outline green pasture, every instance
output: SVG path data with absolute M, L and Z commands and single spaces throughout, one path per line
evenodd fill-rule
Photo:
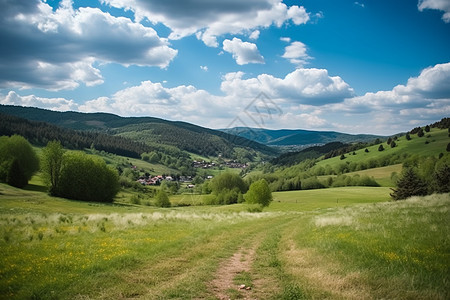
M 234 299 L 249 297 L 259 299 L 448 299 L 450 295 L 450 239 L 449 235 L 450 195 L 435 195 L 396 202 L 390 202 L 389 188 L 349 187 L 273 193 L 274 202 L 261 213 L 248 213 L 246 204 L 223 206 L 198 206 L 206 196 L 191 194 L 170 196 L 174 207 L 165 209 L 144 205 L 131 205 L 127 198 L 132 194 L 123 193 L 115 204 L 88 203 L 51 197 L 40 191 L 42 184 L 35 177 L 27 189 L 23 191 L 0 183 L 0 299 L 217 299 L 212 283 L 219 273 L 226 272 L 222 264 L 238 253 L 253 254 L 249 270 L 232 275 L 232 286 L 224 291 L 227 298 Z M 239 291 L 238 285 L 243 283 L 253 288 L 250 292 Z M 182 202 L 191 206 L 175 206 Z
M 317 162 L 317 166 L 324 166 L 329 165 L 333 168 L 341 163 L 357 163 L 366 162 L 372 159 L 375 160 L 379 160 L 392 155 L 399 155 L 406 154 L 422 156 L 437 156 L 441 153 L 446 153 L 446 149 L 447 145 L 450 141 L 447 130 L 432 128 L 430 132 L 425 134 L 422 138 L 415 135 L 411 135 L 411 140 L 407 141 L 405 136 L 400 137 L 396 142 L 397 146 L 392 149 L 386 142 L 382 143 L 385 150 L 383 151 L 378 151 L 379 144 L 372 146 L 366 148 L 369 150 L 368 154 L 365 152 L 365 148 L 355 151 L 355 156 L 352 152 L 345 154 L 346 158 L 342 161 L 339 156 Z

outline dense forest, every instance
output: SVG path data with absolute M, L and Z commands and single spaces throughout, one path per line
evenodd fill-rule
M 0 113 L 0 136 L 9 136 L 16 134 L 23 136 L 33 144 L 42 146 L 46 145 L 49 141 L 56 140 L 60 141 L 65 148 L 72 149 L 77 149 L 94 148 L 98 150 L 129 157 L 140 158 L 141 154 L 145 152 L 149 152 L 155 149 L 143 143 L 137 142 L 127 138 L 89 131 L 77 131 L 63 128 L 43 122 L 31 121 L 21 118 Z

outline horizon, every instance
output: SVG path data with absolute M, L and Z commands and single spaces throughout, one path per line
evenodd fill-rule
M 191 0 L 174 4 L 140 0 L 129 3 L 123 0 L 96 0 L 87 2 L 79 0 L 23 0 L 0 4 L 0 36 L 3 42 L 0 48 L 0 104 L 34 107 L 60 111 L 111 113 L 123 117 L 151 117 L 188 123 L 212 129 L 239 127 L 289 130 L 332 131 L 351 134 L 393 135 L 436 122 L 450 114 L 450 5 L 438 0 L 422 0 L 399 2 L 386 1 L 327 1 L 261 0 L 244 2 L 219 0 L 207 6 L 203 1 Z
M 263 130 L 272 131 L 299 131 L 322 132 L 333 132 L 350 135 L 370 135 L 374 136 L 387 137 L 394 136 L 398 134 L 405 134 L 414 128 L 411 128 L 408 130 L 387 135 L 382 135 L 363 132 L 357 133 L 350 133 L 341 131 L 325 130 L 318 130 L 298 128 L 278 128 L 278 129 L 258 127 L 242 127 L 212 128 L 184 121 L 178 120 L 172 120 L 151 116 L 121 116 L 117 114 L 106 112 L 83 112 L 70 110 L 66 111 L 59 111 L 43 108 L 31 106 L 20 106 L 0 103 L 0 106 L 7 106 L 29 108 L 46 110 L 58 113 L 67 113 L 94 114 L 104 114 L 113 115 L 122 118 L 152 118 L 159 119 L 164 121 L 173 122 L 180 122 L 189 124 L 205 128 L 219 131 L 223 131 L 237 129 Z M 428 125 L 432 125 L 433 123 L 438 122 L 443 119 L 439 119 L 441 120 L 436 120 L 428 124 L 423 124 L 415 127 L 424 127 Z

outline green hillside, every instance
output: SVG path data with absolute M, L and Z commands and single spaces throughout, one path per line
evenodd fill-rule
M 0 113 L 15 116 L 29 120 L 50 123 L 65 128 L 86 131 L 96 131 L 112 135 L 117 135 L 134 138 L 148 145 L 156 147 L 162 145 L 174 146 L 180 149 L 197 154 L 208 156 L 217 156 L 221 154 L 226 157 L 233 157 L 235 147 L 244 148 L 250 151 L 256 151 L 268 155 L 275 155 L 278 151 L 269 147 L 247 139 L 222 132 L 202 127 L 184 122 L 176 122 L 150 117 L 122 117 L 112 114 L 100 113 L 59 112 L 29 107 L 24 107 L 5 105 L 0 105 Z
M 394 160 L 398 160 L 400 162 L 410 156 L 437 156 L 441 153 L 447 153 L 446 148 L 450 140 L 447 129 L 431 128 L 431 131 L 421 138 L 416 135 L 411 135 L 411 140 L 408 141 L 404 135 L 395 141 L 396 146 L 393 148 L 385 142 L 380 144 L 374 145 L 367 148 L 369 152 L 364 151 L 366 148 L 362 149 L 349 153 L 345 154 L 346 158 L 341 160 L 339 156 L 317 162 L 317 166 L 323 166 L 327 165 L 334 167 L 342 163 L 351 164 L 357 164 L 366 163 L 370 165 L 370 161 L 385 161 L 386 165 L 391 165 Z M 379 145 L 383 145 L 384 149 L 383 151 L 378 151 Z

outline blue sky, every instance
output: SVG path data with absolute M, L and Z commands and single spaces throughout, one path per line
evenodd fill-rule
M 296 1 L 268 0 L 181 0 L 177 1 L 137 0 L 0 0 L 0 103 L 39 107 L 61 111 L 108 112 L 124 116 L 150 116 L 185 121 L 212 128 L 235 126 L 329 130 L 354 133 L 394 134 L 450 116 L 450 0 L 359 1 L 313 0 Z

